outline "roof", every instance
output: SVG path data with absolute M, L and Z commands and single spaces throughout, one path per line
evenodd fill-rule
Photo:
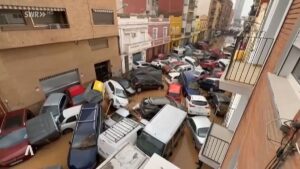
M 146 126 L 144 129 L 145 132 L 154 137 L 160 141 L 164 143 L 167 143 L 172 137 L 175 133 L 186 117 L 187 113 L 184 111 L 173 106 L 167 104 L 158 112 Z M 168 123 L 171 121 L 173 123 Z
M 180 93 L 181 89 L 181 85 L 176 83 L 171 84 L 169 85 L 169 89 L 168 92 L 175 93 Z
M 58 105 L 60 101 L 65 94 L 63 93 L 53 93 L 49 95 L 43 105 L 45 106 L 54 105 Z
M 151 156 L 151 157 L 147 164 L 144 167 L 144 169 L 179 169 L 179 168 L 167 160 L 160 156 L 155 153 Z
M 191 95 L 191 99 L 193 100 L 200 101 L 207 101 L 207 100 L 204 96 L 200 95 Z
M 199 128 L 210 127 L 211 123 L 211 121 L 207 118 L 209 117 L 203 116 L 194 116 L 196 117 L 192 117 L 193 121 L 195 122 L 196 128 Z

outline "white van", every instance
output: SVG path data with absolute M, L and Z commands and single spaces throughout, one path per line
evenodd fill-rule
M 139 123 L 131 119 L 127 118 L 123 118 L 122 120 L 118 122 L 108 129 L 99 135 L 97 143 L 98 148 L 98 152 L 102 157 L 106 158 L 121 147 L 123 144 L 128 143 L 135 144 L 137 137 L 137 132 L 143 127 Z
M 145 153 L 140 150 L 135 146 L 131 144 L 124 144 L 119 150 L 115 152 L 110 156 L 103 162 L 102 162 L 100 166 L 97 167 L 97 169 L 105 169 L 109 168 L 118 169 L 160 169 L 164 168 L 169 169 L 180 169 L 165 159 L 160 156 L 156 154 L 154 154 L 150 159 Z
M 138 136 L 136 143 L 137 147 L 149 156 L 155 153 L 166 158 L 172 155 L 172 149 L 176 146 L 179 139 L 183 132 L 184 128 L 184 121 L 187 115 L 186 112 L 173 106 L 167 104 L 155 115 Z

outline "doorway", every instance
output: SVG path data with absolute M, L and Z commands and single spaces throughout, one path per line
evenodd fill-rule
M 110 65 L 110 61 L 103 61 L 105 62 L 98 63 L 94 65 L 95 69 L 96 77 L 97 80 L 104 82 L 110 79 L 111 77 Z

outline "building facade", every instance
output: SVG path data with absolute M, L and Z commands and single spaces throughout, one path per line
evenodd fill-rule
M 165 18 L 161 17 L 157 18 L 151 18 L 150 16 L 149 20 L 148 29 L 148 34 L 150 35 L 151 39 L 151 48 L 147 49 L 147 61 L 151 61 L 156 58 L 157 58 L 159 54 L 162 54 L 167 55 L 169 52 L 170 35 L 169 34 L 170 23 L 169 18 Z
M 192 24 L 192 29 L 191 38 L 190 42 L 192 43 L 196 43 L 199 39 L 199 35 L 201 30 L 201 27 L 200 18 L 197 16 L 194 20 Z
M 202 40 L 207 40 L 208 24 L 208 17 L 207 15 L 203 15 L 199 17 L 200 21 L 200 29 L 199 38 L 197 39 Z
M 43 1 L 34 0 L 30 1 L 0 1 L 0 25 L 1 29 L 0 38 L 0 96 L 8 111 L 26 107 L 30 108 L 36 113 L 48 93 L 58 91 L 62 91 L 67 87 L 74 84 L 79 83 L 85 84 L 95 79 L 104 80 L 110 77 L 112 74 L 117 75 L 121 73 L 121 62 L 118 51 L 118 33 L 116 15 L 115 13 L 116 5 L 115 1 L 105 0 L 101 2 L 94 0 L 62 1 L 58 0 L 48 1 Z
M 195 19 L 194 12 L 197 5 L 197 1 L 195 0 L 184 0 L 183 13 L 182 15 L 183 19 L 183 26 L 182 33 L 183 31 L 182 40 L 182 45 L 186 45 L 186 44 L 191 42 L 192 38 L 192 29 L 193 23 Z
M 176 47 L 180 45 L 181 38 L 182 22 L 182 17 L 180 16 L 171 16 L 169 17 L 170 25 L 170 39 L 171 37 L 170 46 L 170 50 L 174 49 L 172 48 L 175 47 Z
M 287 135 L 281 130 L 286 121 L 293 120 L 300 121 L 299 114 L 300 90 L 300 45 L 299 43 L 300 17 L 299 13 L 300 9 L 298 0 L 291 0 L 283 1 L 279 0 L 261 2 L 257 1 L 260 9 L 265 9 L 265 3 L 269 3 L 266 11 L 260 10 L 256 16 L 261 17 L 261 12 L 265 12 L 265 16 L 262 21 L 259 30 L 255 36 L 245 34 L 237 39 L 235 54 L 244 47 L 245 51 L 243 59 L 237 59 L 237 57 L 232 57 L 230 64 L 220 81 L 220 88 L 233 93 L 233 98 L 223 126 L 214 124 L 209 133 L 205 143 L 199 155 L 201 161 L 209 165 L 214 168 L 272 168 L 288 168 L 293 169 L 299 168 L 300 163 L 299 156 L 296 150 L 283 156 L 277 154 L 280 147 L 283 148 L 289 138 L 292 138 L 291 146 L 295 149 L 295 142 L 299 142 L 299 132 L 295 132 L 294 138 L 291 134 L 296 130 L 289 130 Z M 210 147 L 218 147 L 213 151 L 216 153 L 210 154 Z M 249 57 L 253 57 L 255 61 L 249 62 Z
M 236 26 L 240 26 L 241 24 L 242 15 L 241 17 L 242 13 L 242 12 L 245 2 L 245 0 L 240 0 L 236 1 L 234 9 L 233 24 Z
M 232 18 L 232 14 L 233 8 L 232 10 L 233 4 L 231 0 L 222 0 L 221 3 L 222 5 L 220 14 L 218 23 L 217 28 L 218 30 L 222 30 L 223 31 L 228 29 L 231 23 Z
M 157 16 L 157 12 L 158 8 L 157 5 L 157 1 L 155 0 L 116 0 L 118 5 L 120 6 L 118 10 L 119 10 L 118 13 L 131 14 L 139 14 L 148 15 Z
M 158 0 L 158 14 L 160 15 L 164 15 L 166 17 L 173 16 L 177 17 L 178 16 L 182 16 L 183 12 L 183 8 L 184 2 L 186 0 Z
M 119 16 L 118 18 L 119 34 L 119 39 L 120 49 L 122 64 L 122 73 L 125 73 L 132 69 L 132 65 L 134 61 L 145 61 L 146 59 L 146 50 L 151 47 L 151 39 L 148 33 L 148 18 L 144 16 Z

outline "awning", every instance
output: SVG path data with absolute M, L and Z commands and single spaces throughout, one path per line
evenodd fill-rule
M 49 7 L 45 7 L 29 6 L 25 6 L 9 5 L 0 5 L 0 9 L 4 9 L 17 10 L 29 10 L 44 11 L 66 11 L 66 9 L 64 8 Z
M 104 13 L 113 13 L 113 10 L 99 9 L 91 9 L 95 12 Z

